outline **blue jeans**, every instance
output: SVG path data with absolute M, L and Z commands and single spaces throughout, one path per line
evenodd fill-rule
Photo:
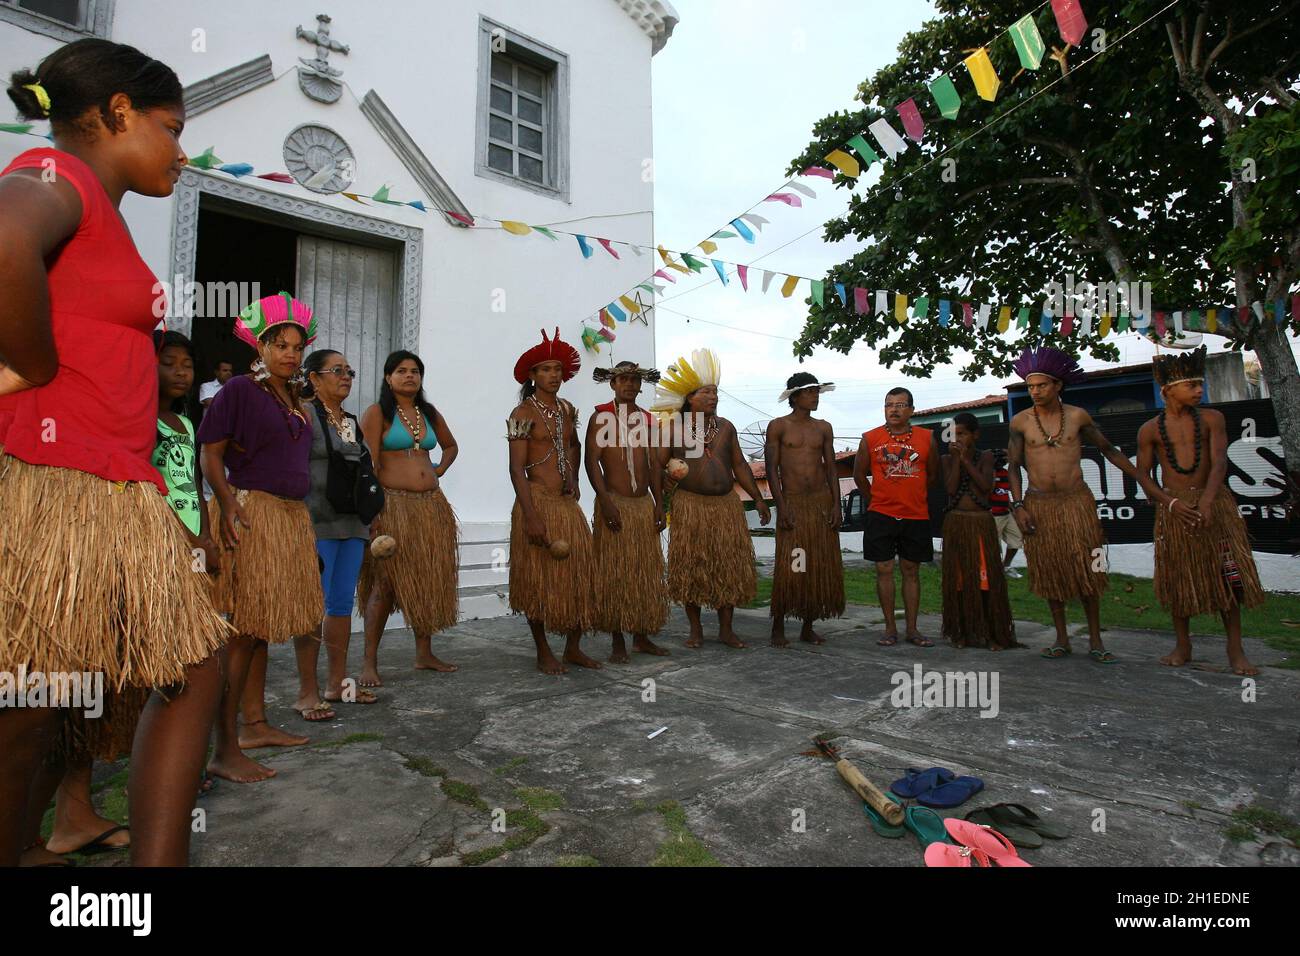
M 361 537 L 347 539 L 317 540 L 317 550 L 324 566 L 322 572 L 322 586 L 325 597 L 325 615 L 332 617 L 351 617 L 353 609 L 357 583 L 367 541 Z

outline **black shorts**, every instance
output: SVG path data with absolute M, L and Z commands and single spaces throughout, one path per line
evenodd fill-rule
M 864 558 L 869 561 L 880 562 L 893 561 L 896 556 L 915 563 L 927 563 L 934 559 L 933 541 L 929 519 L 899 519 L 869 510 L 865 517 L 863 544 Z

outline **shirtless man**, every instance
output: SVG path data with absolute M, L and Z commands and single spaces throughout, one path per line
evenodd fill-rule
M 776 562 L 771 602 L 772 646 L 789 647 L 784 631 L 785 616 L 795 616 L 803 621 L 799 640 L 822 645 L 825 640 L 812 629 L 815 620 L 842 616 L 845 604 L 842 560 L 838 534 L 842 513 L 831 423 L 811 417 L 819 405 L 820 393 L 834 389 L 834 383 L 820 384 L 811 373 L 801 372 L 792 375 L 778 401 L 788 401 L 793 412 L 771 422 L 766 431 L 765 458 L 767 479 L 777 513 Z
M 1258 606 L 1264 599 L 1245 526 L 1231 495 L 1223 489 L 1227 467 L 1227 440 L 1224 416 L 1216 410 L 1198 408 L 1202 398 L 1206 349 L 1202 347 L 1189 353 L 1155 356 L 1152 373 L 1162 392 L 1166 407 L 1139 430 L 1138 472 L 1154 477 L 1154 467 L 1159 464 L 1164 489 L 1197 512 L 1198 522 L 1173 521 L 1168 507 L 1158 510 L 1155 529 L 1155 596 L 1171 612 L 1176 638 L 1175 649 L 1160 660 L 1168 666 L 1182 666 L 1192 659 L 1190 617 L 1217 612 L 1225 624 L 1228 660 L 1235 674 L 1246 676 L 1259 673 L 1247 658 L 1242 647 L 1241 608 Z
M 746 648 L 731 627 L 735 605 L 751 603 L 756 594 L 755 556 L 741 501 L 733 489 L 738 482 L 754 501 L 763 525 L 770 521 L 770 512 L 758 489 L 731 422 L 716 415 L 721 364 L 710 350 L 695 350 L 692 365 L 679 360 L 687 372 L 671 366 L 660 387 L 655 411 L 682 412 L 683 432 L 681 445 L 660 450 L 661 465 L 675 458 L 687 463 L 688 473 L 679 480 L 672 497 L 668 575 L 669 598 L 684 605 L 691 630 L 685 646 L 698 649 L 704 643 L 700 608 L 706 605 L 717 609 L 720 641 L 733 648 Z
M 651 453 L 649 437 L 650 414 L 636 404 L 643 382 L 658 382 L 658 370 L 641 368 L 636 362 L 623 361 L 611 369 L 594 369 L 593 379 L 611 384 L 615 401 L 598 406 L 588 425 L 585 456 L 586 472 L 597 499 L 592 521 L 595 558 L 599 574 L 595 587 L 596 629 L 612 633 L 610 663 L 628 663 L 623 631 L 633 633 L 633 652 L 662 656 L 670 653 L 652 642 L 647 635 L 658 632 L 667 621 L 668 608 L 660 534 L 666 526 L 662 501 L 662 469 L 658 465 L 658 452 Z
M 581 361 L 576 349 L 559 339 L 558 327 L 554 339 L 547 339 L 521 356 L 515 366 L 515 380 L 521 383 L 521 401 L 507 420 L 510 472 L 517 499 L 512 515 L 509 597 L 511 609 L 526 615 L 536 647 L 538 669 L 551 676 L 566 673 L 567 669 L 551 652 L 546 634 L 557 633 L 566 637 L 563 662 L 596 670 L 602 666 L 580 650 L 581 636 L 593 626 L 592 586 L 594 571 L 590 530 L 579 506 L 578 467 L 582 454 L 576 426 L 576 408 L 558 396 L 559 388 L 580 370 Z
M 1100 449 L 1104 457 L 1141 486 L 1150 499 L 1171 507 L 1183 520 L 1196 521 L 1194 509 L 1164 493 L 1103 435 L 1085 410 L 1060 402 L 1063 386 L 1084 381 L 1084 373 L 1072 356 L 1053 348 L 1045 347 L 1025 350 L 1013 367 L 1026 383 L 1033 406 L 1015 415 L 1010 423 L 1008 453 L 1013 513 L 1024 536 L 1031 591 L 1048 601 L 1057 633 L 1055 644 L 1041 652 L 1044 658 L 1059 659 L 1071 654 L 1064 603 L 1077 598 L 1083 604 L 1089 628 L 1091 660 L 1108 665 L 1118 659 L 1105 648 L 1100 637 L 1099 596 L 1107 588 L 1104 533 L 1096 513 L 1095 499 L 1084 480 L 1081 465 L 1081 444 L 1086 442 Z M 1021 466 L 1028 471 L 1029 489 L 1022 497 Z

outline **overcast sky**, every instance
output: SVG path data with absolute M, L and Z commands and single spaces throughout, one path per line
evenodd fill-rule
M 805 6 L 777 0 L 672 0 L 682 19 L 666 47 L 653 59 L 656 239 L 670 249 L 688 250 L 784 183 L 785 164 L 809 142 L 814 122 L 836 110 L 860 108 L 853 98 L 858 84 L 895 59 L 898 42 L 935 13 L 923 0 L 833 0 Z M 847 356 L 821 348 L 800 367 L 790 349 L 806 318 L 806 282 L 789 300 L 780 297 L 778 279 L 765 297 L 754 283 L 746 294 L 736 281 L 724 289 L 711 271 L 671 286 L 656 309 L 657 359 L 661 368 L 694 348 L 712 347 L 722 356 L 723 378 L 720 412 L 739 428 L 789 411 L 776 401 L 787 377 L 802 368 L 838 386 L 822 398 L 821 413 L 851 445 L 862 431 L 883 423 L 883 395 L 899 383 L 913 390 L 918 410 L 1001 392 L 1004 379 L 963 382 L 954 368 L 939 369 L 931 379 L 911 379 L 878 363 L 872 350 L 860 344 Z M 858 250 L 856 242 L 826 243 L 820 225 L 845 211 L 847 192 L 819 178 L 802 178 L 819 193 L 800 210 L 770 202 L 757 211 L 771 221 L 752 246 L 738 239 L 720 241 L 716 257 L 746 263 L 759 259 L 761 268 L 817 278 Z M 1118 337 L 1123 364 L 1148 361 L 1154 349 L 1134 334 Z M 811 230 L 809 234 L 778 251 L 779 246 Z M 1211 336 L 1214 352 L 1223 340 Z

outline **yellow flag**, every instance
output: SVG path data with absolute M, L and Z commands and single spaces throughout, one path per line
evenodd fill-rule
M 1101 315 L 1099 335 L 1104 338 L 1110 334 L 1112 321 L 1111 315 L 1106 314 Z
M 992 63 L 985 48 L 980 48 L 968 57 L 964 61 L 979 95 L 984 99 L 990 101 L 995 101 L 1000 82 Z
M 666 266 L 682 273 L 689 274 L 690 270 L 686 267 L 672 260 L 668 252 L 667 252 L 662 245 L 657 248 Z
M 699 243 L 699 247 L 706 255 L 710 255 L 718 249 L 717 244 L 709 240 L 706 240 Z
M 900 324 L 905 323 L 907 319 L 908 297 L 901 293 L 896 293 L 895 298 L 895 315 L 896 321 Z
M 1208 309 L 1206 313 L 1206 330 L 1211 333 L 1217 332 L 1217 309 Z
M 1005 333 L 1009 328 L 1011 313 L 1010 306 L 1005 305 L 1000 308 L 997 328 L 1000 333 Z
M 781 290 L 782 295 L 787 298 L 791 296 L 795 289 L 800 278 L 792 275 L 788 276 Z
M 850 154 L 837 148 L 825 157 L 825 161 L 833 165 L 849 178 L 857 178 L 861 171 L 860 163 Z
M 640 314 L 641 308 L 636 302 L 625 295 L 622 295 L 619 300 L 621 304 L 634 314 Z
M 513 221 L 502 221 L 501 225 L 504 230 L 513 234 L 521 236 L 529 234 L 532 230 L 531 227 L 521 222 Z

